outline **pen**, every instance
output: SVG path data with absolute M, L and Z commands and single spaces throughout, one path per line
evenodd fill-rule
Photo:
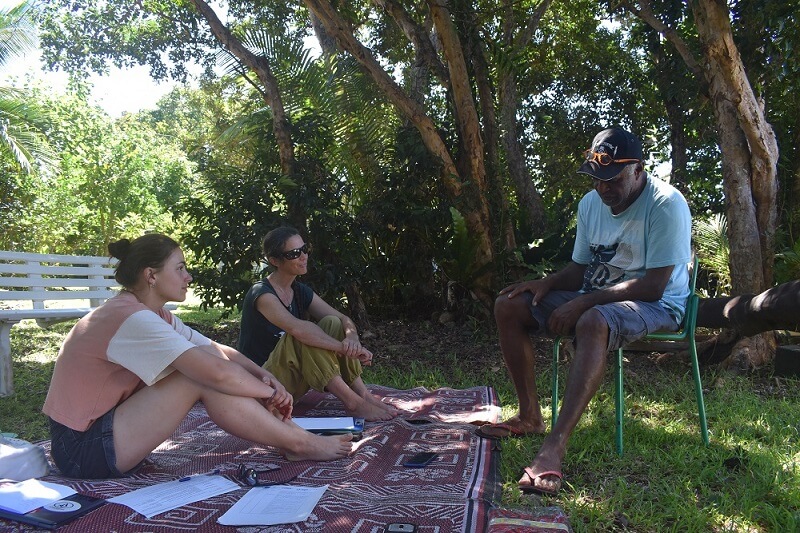
M 192 476 L 186 476 L 179 479 L 178 480 L 179 482 L 183 482 L 191 480 L 193 477 L 207 475 L 215 475 L 220 473 L 220 469 L 215 469 L 213 470 L 208 472 L 204 474 L 199 474 Z

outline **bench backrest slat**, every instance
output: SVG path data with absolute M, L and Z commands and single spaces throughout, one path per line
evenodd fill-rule
M 113 258 L 98 256 L 67 255 L 61 254 L 43 254 L 23 252 L 5 251 L 0 250 L 0 260 L 5 261 L 18 261 L 54 263 L 72 263 L 102 265 L 111 265 L 116 264 L 117 260 Z
M 115 290 L 75 290 L 57 291 L 35 290 L 26 290 L 24 291 L 0 291 L 0 301 L 5 300 L 27 300 L 37 302 L 61 300 L 90 299 L 94 300 L 99 299 L 103 300 L 114 297 L 119 292 Z
M 84 276 L 96 276 L 105 277 L 114 275 L 114 269 L 109 267 L 95 266 L 56 266 L 37 263 L 28 264 L 10 263 L 0 263 L 0 273 L 5 274 L 38 275 Z
M 0 287 L 33 288 L 43 288 L 47 287 L 56 288 L 66 288 L 70 287 L 77 288 L 102 288 L 119 287 L 119 284 L 112 278 L 44 278 L 0 277 Z
M 100 305 L 103 301 L 116 295 L 120 285 L 114 280 L 114 266 L 118 260 L 109 257 L 56 254 L 43 254 L 0 250 L 0 300 L 11 301 L 18 300 L 31 302 L 34 309 L 43 309 L 47 301 L 72 300 L 89 300 L 92 307 Z

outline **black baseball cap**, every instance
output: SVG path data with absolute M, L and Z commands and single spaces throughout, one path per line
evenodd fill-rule
M 643 153 L 641 141 L 635 135 L 621 128 L 616 127 L 606 129 L 597 134 L 593 140 L 589 155 L 593 159 L 586 159 L 577 172 L 587 174 L 594 178 L 604 181 L 610 180 L 619 174 L 626 165 L 642 161 Z M 621 162 L 612 162 L 607 165 L 599 163 L 595 154 L 604 154 L 612 161 L 623 161 Z

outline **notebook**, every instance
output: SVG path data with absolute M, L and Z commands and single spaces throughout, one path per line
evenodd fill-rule
M 360 434 L 364 428 L 364 419 L 351 417 L 293 417 L 292 420 L 301 427 L 313 433 L 330 435 L 347 433 Z
M 0 508 L 0 517 L 32 525 L 46 529 L 54 529 L 90 512 L 104 504 L 107 500 L 77 493 L 23 514 Z

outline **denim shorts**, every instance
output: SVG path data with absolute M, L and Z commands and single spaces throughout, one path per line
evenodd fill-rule
M 51 457 L 63 475 L 74 478 L 97 479 L 119 477 L 124 475 L 117 470 L 113 438 L 113 424 L 114 408 L 91 425 L 87 430 L 82 432 L 74 430 L 55 421 L 50 418 L 51 446 Z
M 652 333 L 659 331 L 677 331 L 680 325 L 669 311 L 656 302 L 628 301 L 623 301 L 600 305 L 592 307 L 603 315 L 609 327 L 608 350 L 612 351 Z M 578 297 L 581 293 L 574 291 L 551 291 L 534 306 L 530 306 L 532 316 L 539 323 L 540 329 L 536 332 L 549 336 L 557 336 L 546 329 L 547 320 L 552 312 L 558 307 Z M 525 293 L 530 298 L 530 293 Z

